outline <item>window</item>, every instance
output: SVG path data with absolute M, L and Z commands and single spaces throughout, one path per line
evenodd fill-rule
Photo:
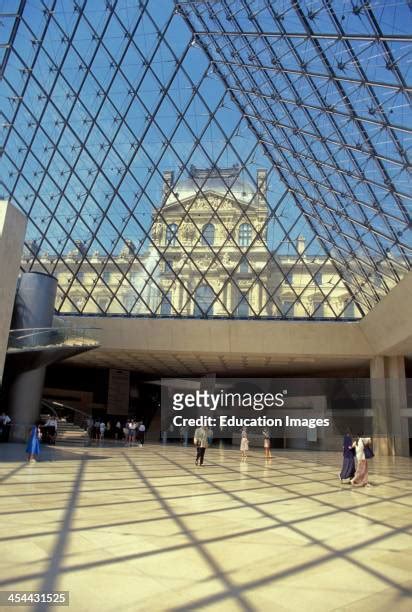
M 286 276 L 286 281 L 289 285 L 293 285 L 293 272 L 289 271 Z
M 136 298 L 135 294 L 130 293 L 132 294 L 128 294 L 123 297 L 123 304 L 127 312 L 131 312 L 132 309 L 135 304 Z
M 342 316 L 349 318 L 355 318 L 355 304 L 352 300 L 345 308 L 345 309 L 342 314 Z
M 323 282 L 322 272 L 316 272 L 314 276 L 314 280 L 317 286 L 321 286 Z
M 209 223 L 209 224 L 204 225 L 202 231 L 202 244 L 207 245 L 212 245 L 214 244 L 215 232 L 215 228 L 213 224 Z
M 103 281 L 107 284 L 111 283 L 110 282 L 111 274 L 110 270 L 105 269 L 102 274 L 101 277 Z
M 248 317 L 249 315 L 249 305 L 246 295 L 247 297 L 247 292 L 241 292 L 240 295 L 240 300 L 237 306 L 236 312 L 236 316 L 241 318 Z
M 109 298 L 105 297 L 101 297 L 97 299 L 97 303 L 98 305 L 102 311 L 106 311 L 109 302 Z
M 372 284 L 377 288 L 382 288 L 383 286 L 383 280 L 381 275 L 377 273 L 374 273 L 371 280 Z
M 214 293 L 212 289 L 209 285 L 202 285 L 196 288 L 195 297 L 194 316 L 198 317 L 209 316 L 213 315 L 213 309 Z
M 137 271 L 133 271 L 129 273 L 129 279 L 132 286 L 134 286 L 138 284 L 139 278 L 139 272 Z
M 164 263 L 164 272 L 167 273 L 173 272 L 173 259 L 167 258 L 165 258 Z
M 243 273 L 249 273 L 249 265 L 248 261 L 246 257 L 244 257 L 240 260 L 239 269 L 239 273 L 245 274 Z
M 293 302 L 288 300 L 285 300 L 281 302 L 281 314 L 284 316 L 293 316 L 294 312 L 293 306 Z
M 160 315 L 163 316 L 169 316 L 171 315 L 172 307 L 171 300 L 172 300 L 170 291 L 167 294 L 162 296 L 162 298 L 160 306 Z
M 324 317 L 324 303 L 322 302 L 314 302 L 313 305 L 313 316 L 316 318 L 320 318 Z
M 249 246 L 251 242 L 252 238 L 252 229 L 250 225 L 246 223 L 240 225 L 239 232 L 239 245 L 242 246 Z
M 171 246 L 176 246 L 177 244 L 177 234 L 178 228 L 177 224 L 171 224 L 167 226 L 166 233 L 166 242 Z

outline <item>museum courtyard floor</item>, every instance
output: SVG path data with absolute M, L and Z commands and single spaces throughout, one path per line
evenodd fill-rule
M 0 590 L 69 591 L 71 610 L 144 610 L 151 611 L 182 610 L 279 610 L 371 610 L 412 610 L 412 460 L 407 458 L 375 458 L 370 463 L 371 488 L 352 490 L 337 479 L 341 457 L 337 453 L 275 452 L 271 463 L 266 465 L 259 450 L 252 452 L 247 463 L 241 465 L 237 449 L 208 449 L 204 467 L 194 467 L 194 448 L 154 445 L 137 448 L 86 448 L 44 449 L 41 463 L 25 464 L 23 445 L 0 446 L 1 514 Z

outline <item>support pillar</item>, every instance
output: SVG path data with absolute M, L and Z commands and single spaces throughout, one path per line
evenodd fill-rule
M 54 308 L 57 286 L 57 279 L 50 275 L 34 272 L 22 274 L 20 281 L 13 310 L 12 329 L 30 330 L 51 327 L 53 322 Z M 8 409 L 11 415 L 13 424 L 12 435 L 12 440 L 24 440 L 27 435 L 28 428 L 39 418 L 42 393 L 45 374 L 45 367 L 27 371 L 19 372 L 7 370 L 8 388 Z M 41 334 L 33 336 L 34 342 L 40 345 L 45 342 Z
M 404 356 L 376 356 L 371 360 L 370 365 L 371 405 L 373 413 L 373 435 L 375 454 L 383 456 L 398 455 L 409 456 L 408 419 L 402 415 L 403 410 L 407 408 L 407 398 Z
M 396 455 L 409 456 L 409 447 L 408 418 L 402 414 L 406 414 L 407 404 L 407 395 L 405 369 L 405 361 L 403 356 L 391 356 L 386 358 L 387 362 L 387 392 L 390 414 L 390 424 L 393 435 L 394 451 Z
M 7 201 L 0 199 L 0 303 L 1 307 L 0 318 L 0 389 L 2 384 L 2 379 L 13 307 L 15 297 L 17 281 L 21 259 L 27 220 L 25 216 L 16 208 Z

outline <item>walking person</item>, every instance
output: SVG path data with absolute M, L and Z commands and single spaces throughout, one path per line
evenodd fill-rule
M 340 478 L 341 482 L 345 480 L 352 479 L 355 473 L 355 461 L 354 457 L 355 453 L 355 450 L 353 446 L 353 441 L 349 431 L 348 430 L 344 436 L 343 443 L 343 463 L 342 468 L 340 474 Z
M 35 460 L 35 456 L 39 460 L 40 450 L 40 445 L 41 435 L 40 426 L 40 422 L 36 422 L 32 427 L 30 433 L 26 449 L 27 456 L 27 461 L 31 462 Z
M 359 487 L 364 486 L 370 486 L 368 482 L 368 458 L 372 458 L 374 456 L 370 447 L 372 442 L 371 438 L 359 436 L 353 445 L 356 452 L 357 466 L 355 475 L 350 481 L 351 485 Z
M 115 439 L 116 441 L 121 439 L 122 435 L 122 428 L 121 423 L 119 420 L 116 422 L 115 429 Z
M 92 417 L 88 417 L 86 421 L 87 432 L 90 442 L 93 438 L 93 436 L 94 422 Z
M 264 448 L 264 455 L 266 460 L 270 460 L 272 456 L 271 455 L 271 443 L 270 434 L 269 430 L 266 429 L 262 431 L 264 438 L 263 444 Z
M 240 446 L 241 457 L 241 461 L 247 461 L 247 453 L 249 449 L 249 443 L 246 429 L 242 430 Z
M 101 443 L 104 439 L 105 432 L 106 428 L 104 421 L 101 421 L 99 427 L 99 440 Z
M 138 426 L 138 431 L 140 447 L 144 445 L 145 437 L 145 431 L 146 429 L 144 424 L 143 421 L 141 421 Z
M 11 419 L 4 411 L 0 416 L 0 441 L 3 442 L 8 442 L 11 423 Z
M 208 441 L 207 432 L 205 428 L 202 426 L 195 430 L 194 437 L 194 443 L 196 447 L 196 456 L 195 465 L 199 465 L 202 466 L 204 461 L 205 452 L 208 445 Z
M 57 435 L 58 422 L 56 417 L 52 415 L 49 415 L 48 419 L 46 422 L 45 427 L 47 428 L 47 432 L 49 436 L 51 445 L 56 443 Z
M 99 440 L 100 436 L 100 419 L 96 419 L 94 423 L 93 432 L 93 438 L 96 442 Z
M 135 431 L 135 424 L 133 419 L 129 419 L 129 420 L 126 425 L 127 429 L 127 431 L 126 446 L 130 446 L 132 445 L 134 441 Z

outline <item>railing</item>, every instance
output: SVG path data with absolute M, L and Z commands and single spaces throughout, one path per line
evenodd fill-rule
M 55 327 L 49 328 L 15 329 L 10 331 L 8 342 L 8 351 L 27 349 L 51 347 L 55 346 L 82 347 L 98 346 L 98 328 Z
M 68 422 L 85 429 L 87 428 L 87 420 L 92 416 L 88 413 L 61 402 L 48 399 L 42 399 L 41 403 L 42 405 L 42 412 L 44 408 L 53 414 L 59 419 L 64 418 Z

